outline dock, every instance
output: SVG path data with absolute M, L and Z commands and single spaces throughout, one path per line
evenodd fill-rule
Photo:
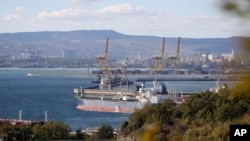
M 0 118 L 0 123 L 9 123 L 13 125 L 32 125 L 39 124 L 43 124 L 46 122 L 44 121 L 30 120 L 24 120 L 16 119 L 12 119 Z
M 160 76 L 155 75 L 154 76 L 142 77 L 136 79 L 135 81 L 139 82 L 148 81 L 180 81 L 218 81 L 216 80 L 225 81 L 239 81 L 241 77 L 232 75 L 158 75 Z

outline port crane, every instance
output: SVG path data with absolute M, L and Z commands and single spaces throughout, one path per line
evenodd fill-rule
M 106 46 L 105 50 L 104 55 L 98 55 L 96 59 L 97 59 L 98 65 L 98 69 L 101 71 L 108 71 L 109 69 L 108 53 L 108 46 L 109 38 L 107 38 L 106 42 Z
M 121 69 L 113 68 L 109 65 L 108 55 L 109 39 L 108 37 L 106 41 L 106 46 L 105 50 L 104 55 L 98 55 L 96 59 L 97 59 L 98 65 L 98 70 L 104 72 L 107 76 L 108 74 L 109 86 L 109 90 L 112 86 L 111 74 L 114 74 L 114 79 L 121 79 L 118 75 L 122 72 L 124 75 L 126 79 L 124 80 L 126 80 L 127 88 L 128 90 L 128 79 L 126 75 L 126 71 L 125 69 L 127 68 L 123 67 L 119 68 Z
M 177 47 L 176 54 L 177 55 L 168 57 L 170 68 L 172 70 L 176 72 L 177 71 L 179 71 L 180 65 L 180 58 L 179 54 L 180 44 L 180 39 L 182 38 L 178 37 L 178 43 Z
M 104 55 L 98 55 L 96 59 L 97 59 L 98 65 L 99 72 L 100 71 L 104 72 L 108 74 L 109 82 L 109 88 L 111 88 L 111 78 L 109 70 L 109 66 L 108 55 L 108 47 L 109 43 L 108 45 L 109 38 L 107 38 L 106 42 L 106 46 L 105 50 Z
M 158 71 L 165 70 L 166 68 L 166 61 L 164 53 L 165 43 L 165 37 L 163 37 L 162 45 L 161 54 L 159 55 L 155 55 L 153 58 L 153 62 L 152 66 L 148 68 L 150 74 L 152 74 L 153 71 Z
M 108 56 L 109 40 L 109 38 L 107 38 L 106 42 L 106 46 L 105 51 L 103 55 L 98 55 L 96 59 L 98 63 L 98 67 L 99 71 L 107 72 L 109 71 L 113 73 L 115 73 L 112 71 L 118 71 L 116 70 L 121 69 L 123 70 L 127 68 L 124 66 L 119 67 L 121 68 L 116 68 L 112 67 L 109 63 Z

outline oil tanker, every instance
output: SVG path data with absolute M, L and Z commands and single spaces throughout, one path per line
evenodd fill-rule
M 89 111 L 114 112 L 129 113 L 135 112 L 137 109 L 141 109 L 147 104 L 155 104 L 163 102 L 167 99 L 172 99 L 176 102 L 180 102 L 184 99 L 181 98 L 183 97 L 178 94 L 169 94 L 167 91 L 166 85 L 163 83 L 159 83 L 155 81 L 153 81 L 153 87 L 146 88 L 145 83 L 141 83 L 141 85 L 135 85 L 133 89 L 128 89 L 120 87 L 121 88 L 117 87 L 111 89 L 109 86 L 101 83 L 99 88 L 97 89 L 79 88 L 75 88 L 74 90 L 74 94 L 76 101 L 77 105 L 76 107 L 78 110 Z

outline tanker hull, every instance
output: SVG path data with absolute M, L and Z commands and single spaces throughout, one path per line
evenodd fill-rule
M 127 113 L 131 113 L 135 111 L 137 109 L 141 109 L 144 107 L 145 103 L 142 103 L 138 101 L 132 101 L 114 100 L 109 100 L 91 99 L 77 99 L 77 107 L 75 107 L 79 110 L 88 111 L 93 111 L 108 112 L 112 112 Z

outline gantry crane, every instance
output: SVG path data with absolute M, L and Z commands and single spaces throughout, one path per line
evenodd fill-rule
M 128 90 L 128 78 L 127 78 L 125 70 L 127 68 L 116 69 L 118 68 L 111 68 L 109 64 L 108 57 L 108 51 L 109 43 L 108 45 L 109 38 L 107 38 L 106 42 L 106 46 L 105 50 L 104 55 L 98 55 L 96 59 L 97 59 L 98 65 L 99 72 L 100 71 L 104 72 L 105 75 L 108 75 L 109 83 L 109 90 L 112 86 L 111 73 L 113 73 L 115 78 L 113 79 L 120 79 L 120 77 L 118 76 L 120 72 L 124 72 L 122 73 L 124 74 L 126 78 L 125 81 L 126 79 L 127 88 Z M 120 83 L 122 84 L 122 79 Z
M 98 65 L 99 72 L 100 71 L 108 71 L 109 69 L 108 53 L 108 44 L 109 38 L 107 38 L 106 43 L 106 48 L 104 54 L 105 55 L 98 55 L 96 59 L 97 59 Z
M 166 62 L 164 53 L 165 43 L 165 37 L 163 37 L 163 40 L 161 54 L 159 55 L 157 55 L 153 57 L 153 62 L 152 66 L 148 68 L 149 70 L 150 75 L 153 71 L 158 71 L 165 70 L 166 68 Z
M 104 55 L 98 55 L 97 58 L 96 57 L 98 63 L 98 67 L 99 71 L 101 71 L 107 74 L 108 76 L 109 84 L 109 88 L 113 87 L 112 86 L 110 73 L 109 68 L 110 70 L 109 66 L 108 55 L 108 44 L 109 38 L 107 38 L 106 42 L 106 46 L 105 50 Z
M 178 43 L 177 47 L 176 54 L 177 55 L 168 57 L 170 68 L 171 70 L 175 71 L 179 71 L 180 65 L 180 58 L 179 54 L 180 44 L 180 39 L 182 38 L 178 37 Z

